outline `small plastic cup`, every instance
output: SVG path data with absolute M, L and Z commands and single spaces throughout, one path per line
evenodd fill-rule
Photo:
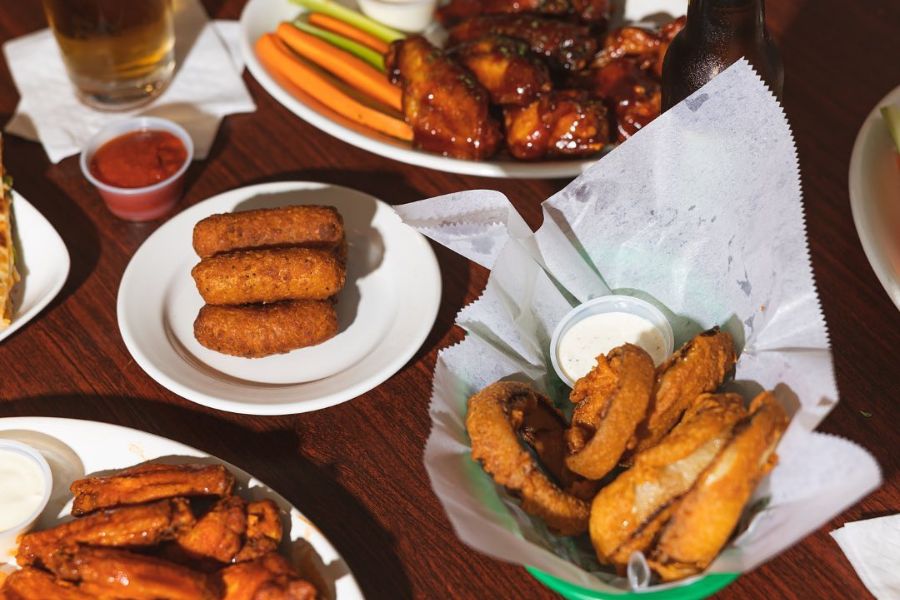
M 33 461 L 38 467 L 43 475 L 44 487 L 42 499 L 30 515 L 20 522 L 4 530 L 0 530 L 0 556 L 7 552 L 14 550 L 18 536 L 30 530 L 33 525 L 48 504 L 52 488 L 52 474 L 48 463 L 38 450 L 26 444 L 14 440 L 0 439 L 0 450 L 13 452 L 24 456 Z
M 166 119 L 144 116 L 113 123 L 100 131 L 88 141 L 80 156 L 80 166 L 84 175 L 97 189 L 110 211 L 119 218 L 137 222 L 157 219 L 169 213 L 181 197 L 183 191 L 184 175 L 193 159 L 194 149 L 191 137 L 180 125 Z M 166 179 L 152 185 L 138 188 L 127 188 L 110 185 L 99 180 L 90 172 L 89 163 L 95 152 L 107 142 L 122 135 L 137 131 L 163 131 L 173 134 L 184 144 L 187 154 L 183 165 L 172 175 Z
M 616 312 L 628 313 L 645 319 L 650 322 L 662 337 L 666 352 L 666 356 L 671 355 L 674 349 L 674 335 L 669 321 L 659 309 L 650 303 L 635 297 L 620 295 L 606 295 L 595 298 L 573 308 L 559 323 L 553 333 L 550 346 L 552 366 L 562 381 L 570 387 L 574 387 L 575 382 L 565 371 L 560 364 L 559 353 L 559 346 L 563 337 L 575 324 L 590 316 L 598 314 Z M 629 340 L 622 340 L 623 344 Z
M 433 17 L 437 4 L 437 0 L 359 0 L 359 5 L 362 12 L 371 18 L 391 27 L 410 33 L 420 33 L 429 27 L 433 21 Z

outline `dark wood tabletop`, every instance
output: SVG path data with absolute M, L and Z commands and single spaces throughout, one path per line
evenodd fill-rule
M 113 217 L 80 172 L 76 156 L 51 165 L 40 145 L 5 135 L 5 161 L 18 189 L 58 230 L 71 253 L 71 273 L 61 293 L 40 315 L 0 345 L 0 416 L 53 416 L 102 421 L 140 429 L 189 444 L 240 466 L 278 490 L 318 526 L 343 555 L 368 598 L 548 598 L 554 596 L 520 568 L 479 555 L 459 542 L 431 489 L 421 458 L 430 427 L 428 411 L 432 372 L 438 350 L 461 339 L 463 332 L 452 324 L 456 311 L 479 296 L 488 272 L 445 249 L 434 246 L 442 273 L 444 295 L 433 331 L 411 361 L 380 386 L 351 401 L 312 413 L 279 417 L 256 417 L 214 411 L 187 401 L 154 382 L 133 360 L 120 337 L 115 314 L 119 281 L 132 254 L 162 222 L 132 224 Z M 894 0 L 769 0 L 768 24 L 783 53 L 786 77 L 784 100 L 799 149 L 812 261 L 833 348 L 840 402 L 819 429 L 861 443 L 876 457 L 883 470 L 885 485 L 801 542 L 719 593 L 722 598 L 864 598 L 868 593 L 828 532 L 845 522 L 895 513 L 900 505 L 900 314 L 877 280 L 863 252 L 851 216 L 848 194 L 848 166 L 855 135 L 872 106 L 900 82 L 900 4 Z M 403 164 L 355 148 L 308 125 L 280 105 L 245 72 L 244 78 L 259 110 L 225 119 L 209 158 L 190 167 L 182 208 L 224 191 L 254 183 L 283 180 L 315 180 L 351 186 L 395 204 L 473 188 L 494 188 L 506 194 L 534 228 L 541 223 L 540 203 L 567 181 L 497 180 L 447 174 Z M 38 2 L 6 2 L 0 14 L 0 42 L 46 27 Z M 0 61 L 0 122 L 7 122 L 19 99 L 5 62 Z M 238 18 L 244 0 L 205 0 L 214 18 Z

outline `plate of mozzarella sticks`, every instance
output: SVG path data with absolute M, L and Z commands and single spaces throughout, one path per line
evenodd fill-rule
M 283 182 L 240 188 L 209 199 L 181 213 L 157 230 L 137 251 L 123 276 L 118 299 L 118 320 L 123 339 L 138 364 L 158 382 L 183 397 L 214 408 L 252 414 L 287 414 L 318 409 L 348 400 L 376 386 L 402 367 L 421 345 L 434 323 L 442 286 L 436 259 L 424 237 L 401 222 L 389 205 L 360 192 L 320 183 Z

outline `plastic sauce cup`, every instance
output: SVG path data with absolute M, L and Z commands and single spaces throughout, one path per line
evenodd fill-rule
M 147 221 L 159 218 L 170 212 L 182 195 L 183 190 L 184 176 L 193 158 L 194 151 L 192 139 L 184 128 L 170 120 L 154 117 L 138 117 L 111 124 L 100 131 L 88 141 L 80 156 L 80 166 L 83 174 L 99 192 L 110 212 L 123 219 L 133 221 Z M 131 188 L 119 187 L 105 183 L 97 178 L 91 173 L 89 165 L 94 153 L 107 142 L 122 135 L 139 131 L 165 131 L 177 137 L 184 145 L 186 152 L 185 161 L 178 170 L 166 179 L 145 187 Z
M 48 504 L 52 488 L 52 475 L 49 465 L 44 457 L 34 448 L 28 445 L 14 440 L 0 439 L 0 450 L 20 455 L 33 462 L 41 473 L 44 485 L 42 498 L 31 513 L 21 521 L 0 532 L 0 562 L 4 554 L 10 554 L 14 552 L 18 536 L 30 529 Z M 0 480 L 0 487 L 5 483 Z
M 559 322 L 552 335 L 550 348 L 552 366 L 562 381 L 570 387 L 574 387 L 575 382 L 563 368 L 559 354 L 560 346 L 563 339 L 572 327 L 586 318 L 603 313 L 625 313 L 639 317 L 649 322 L 662 338 L 663 350 L 666 356 L 671 355 L 674 349 L 674 335 L 669 321 L 659 309 L 650 303 L 635 297 L 620 295 L 606 295 L 595 298 L 575 307 Z M 640 341 L 622 339 L 621 343 L 630 342 L 640 345 Z

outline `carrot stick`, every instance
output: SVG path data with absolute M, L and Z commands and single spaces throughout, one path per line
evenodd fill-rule
M 402 90 L 391 83 L 384 74 L 356 57 L 341 51 L 324 41 L 301 31 L 285 21 L 278 26 L 276 34 L 285 44 L 302 57 L 325 69 L 355 88 L 396 110 L 401 111 Z
M 412 130 L 408 124 L 401 120 L 366 106 L 351 98 L 321 75 L 293 55 L 288 47 L 274 34 L 269 33 L 260 37 L 255 46 L 256 53 L 263 65 L 272 73 L 283 77 L 292 84 L 303 90 L 318 101 L 348 119 L 401 140 L 411 141 L 413 136 Z
M 336 47 L 368 63 L 380 71 L 385 72 L 385 64 L 384 55 L 362 44 L 343 36 L 311 24 L 298 18 L 292 22 L 293 26 L 302 31 L 323 40 Z
M 382 54 L 386 54 L 390 46 L 385 42 L 347 23 L 328 15 L 322 13 L 314 12 L 309 14 L 308 21 L 311 24 L 330 31 L 336 33 L 360 43 Z

